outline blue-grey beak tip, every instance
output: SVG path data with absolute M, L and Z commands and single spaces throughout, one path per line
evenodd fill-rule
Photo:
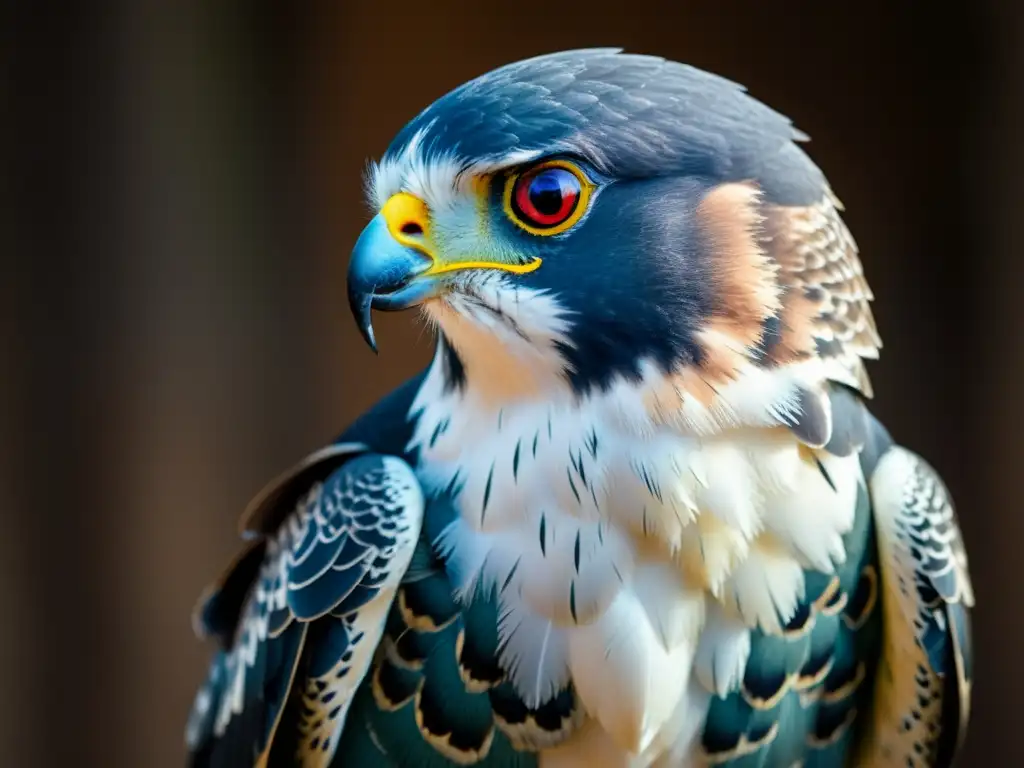
M 350 273 L 348 284 L 348 296 L 350 309 L 355 320 L 360 333 L 367 345 L 377 354 L 378 350 L 372 325 L 373 294 L 372 290 L 367 292 Z

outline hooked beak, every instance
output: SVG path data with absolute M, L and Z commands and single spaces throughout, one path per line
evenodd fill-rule
M 384 210 L 373 218 L 360 235 L 353 250 L 348 273 L 348 292 L 350 307 L 363 338 L 373 350 L 377 351 L 371 316 L 372 310 L 397 311 L 412 307 L 435 295 L 438 281 L 424 274 L 433 266 L 434 260 L 427 252 L 422 242 L 426 231 L 426 220 L 420 221 L 420 216 L 407 216 L 396 222 L 395 210 Z

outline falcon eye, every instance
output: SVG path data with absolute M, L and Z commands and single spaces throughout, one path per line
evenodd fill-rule
M 540 228 L 552 227 L 562 223 L 573 213 L 580 196 L 580 183 L 574 174 L 563 168 L 556 167 L 542 169 L 523 176 L 516 182 L 514 197 L 515 210 L 531 224 Z
M 510 179 L 506 189 L 506 210 L 514 221 L 529 232 L 539 235 L 551 235 L 565 231 L 577 222 L 585 210 L 590 188 L 588 180 L 575 166 L 567 162 L 553 161 L 528 170 Z

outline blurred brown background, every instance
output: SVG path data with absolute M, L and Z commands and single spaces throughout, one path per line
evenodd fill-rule
M 609 44 L 685 60 L 744 83 L 814 137 L 809 149 L 843 200 L 877 298 L 876 314 L 886 343 L 882 363 L 873 366 L 878 413 L 901 441 L 924 452 L 945 476 L 959 504 L 978 592 L 976 709 L 965 763 L 1024 764 L 1018 721 L 1024 637 L 1018 587 L 1024 519 L 1019 511 L 1024 403 L 1018 385 L 1024 360 L 1019 237 L 1024 197 L 1024 5 L 987 0 L 948 6 L 904 2 L 724 3 L 594 0 L 586 4 L 351 0 L 301 3 L 121 0 L 56 7 L 25 1 L 0 15 L 1 169 L 10 202 L 0 207 L 0 404 L 0 593 L 5 619 L 0 636 L 0 764 L 7 766 L 180 766 L 184 718 L 210 649 L 194 641 L 188 619 L 194 598 L 236 549 L 235 516 L 268 477 L 337 433 L 352 417 L 426 360 L 430 344 L 408 316 L 379 318 L 380 358 L 364 348 L 347 313 L 343 287 L 348 251 L 369 215 L 361 197 L 361 172 L 406 120 L 452 86 L 509 60 L 561 48 Z

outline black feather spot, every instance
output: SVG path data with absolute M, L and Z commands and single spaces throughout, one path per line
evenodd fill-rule
M 424 620 L 433 627 L 441 627 L 449 623 L 459 610 L 447 585 L 447 577 L 442 574 L 434 574 L 427 578 L 402 585 L 399 597 L 400 603 L 414 619 Z
M 797 606 L 793 617 L 784 625 L 784 631 L 788 634 L 802 634 L 805 630 L 809 629 L 813 622 L 812 606 L 809 601 L 801 601 Z
M 829 743 L 838 738 L 838 736 L 850 726 L 856 716 L 856 709 L 852 707 L 832 706 L 819 709 L 817 720 L 815 724 L 814 735 L 818 742 Z
M 818 469 L 821 474 L 833 491 L 837 490 L 836 486 L 828 471 L 818 457 L 815 455 L 815 461 Z
M 481 524 L 485 517 L 485 516 L 491 493 L 494 470 L 494 465 L 492 462 L 487 478 L 484 491 L 481 512 Z
M 436 425 L 431 435 L 429 442 L 429 447 L 434 447 L 439 438 L 445 430 L 447 420 L 441 420 Z
M 844 614 L 849 627 L 856 629 L 863 625 L 869 615 L 877 605 L 877 591 L 878 587 L 875 566 L 869 565 L 862 570 L 856 587 L 846 606 Z
M 580 501 L 580 496 L 572 477 L 570 468 L 566 468 L 568 482 L 571 490 L 578 504 Z
M 472 753 L 481 751 L 491 736 L 493 725 L 482 727 L 478 720 L 471 718 L 466 719 L 460 718 L 458 710 L 453 711 L 451 704 L 444 699 L 440 691 L 430 686 L 424 686 L 420 693 L 418 704 L 419 719 L 423 730 L 439 738 L 446 738 L 450 747 L 459 752 Z
M 464 635 L 458 659 L 459 665 L 465 675 L 473 681 L 489 686 L 499 684 L 504 678 L 504 673 L 500 666 L 494 653 L 489 653 Z
M 744 697 L 750 705 L 756 709 L 774 708 L 778 703 L 779 698 L 789 684 L 789 679 L 784 668 L 777 671 L 759 670 L 752 665 L 748 665 L 744 675 L 742 686 L 742 692 Z
M 464 389 L 466 382 L 466 375 L 463 363 L 453 347 L 446 337 L 442 335 L 441 340 L 444 385 L 445 393 Z
M 521 557 L 516 559 L 516 560 L 505 579 L 500 591 L 503 593 L 508 587 L 517 571 L 521 561 Z

